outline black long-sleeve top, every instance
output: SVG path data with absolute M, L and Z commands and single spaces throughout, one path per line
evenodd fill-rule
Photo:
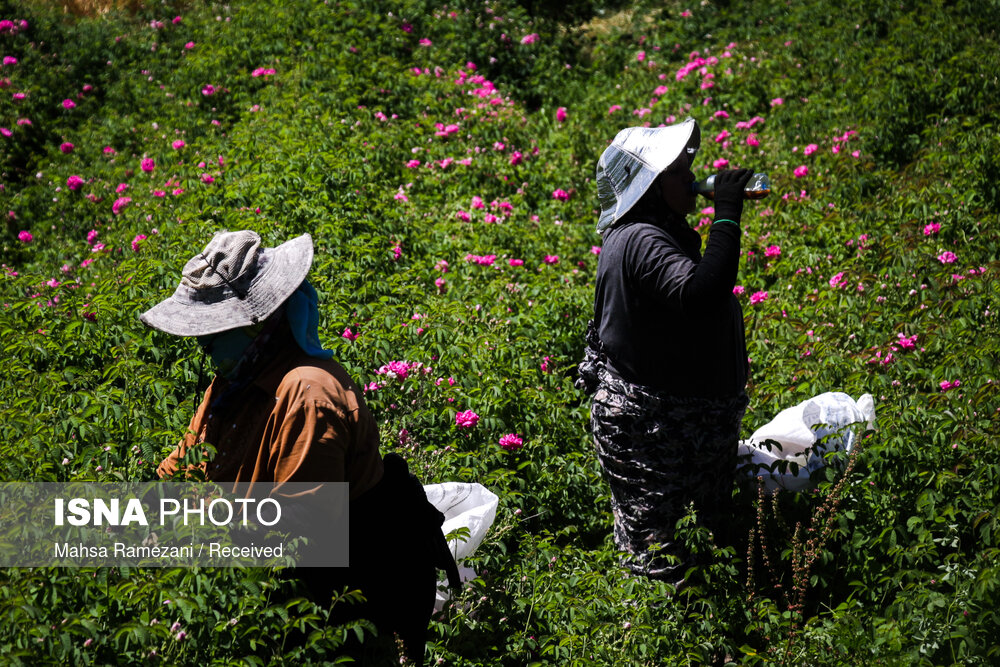
M 738 226 L 724 221 L 713 225 L 702 256 L 700 235 L 683 221 L 639 217 L 628 220 L 605 232 L 597 270 L 595 309 L 595 324 L 614 371 L 626 380 L 677 396 L 728 397 L 744 392 L 748 376 L 748 365 L 742 309 L 733 291 L 737 276 L 741 232 Z

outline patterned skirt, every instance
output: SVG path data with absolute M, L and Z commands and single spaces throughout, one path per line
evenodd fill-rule
M 675 583 L 692 563 L 674 539 L 675 526 L 693 502 L 699 522 L 713 532 L 717 543 L 729 539 L 732 493 L 736 474 L 738 438 L 748 398 L 743 393 L 726 399 L 670 396 L 626 381 L 610 371 L 591 348 L 580 374 L 587 373 L 594 392 L 590 422 L 597 454 L 611 490 L 615 544 L 626 553 L 625 563 L 635 573 Z M 665 553 L 680 557 L 680 564 L 672 565 L 661 555 Z

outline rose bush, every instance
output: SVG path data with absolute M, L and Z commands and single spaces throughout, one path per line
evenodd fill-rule
M 457 665 L 677 664 L 729 658 L 747 664 L 995 663 L 1000 562 L 1000 457 L 994 443 L 998 408 L 998 169 L 996 8 L 867 2 L 842 15 L 818 0 L 674 6 L 639 2 L 601 16 L 588 1 L 538 15 L 532 3 L 401 0 L 392 3 L 251 1 L 231 6 L 151 5 L 79 18 L 38 5 L 3 5 L 0 17 L 0 212 L 6 216 L 0 272 L 2 481 L 155 480 L 155 465 L 182 435 L 208 378 L 198 346 L 142 327 L 136 316 L 173 290 L 183 262 L 219 228 L 257 230 L 269 246 L 308 231 L 317 245 L 311 280 L 320 293 L 323 342 L 362 385 L 380 426 L 383 451 L 399 451 L 424 482 L 479 481 L 502 498 L 496 524 L 469 564 L 480 574 L 432 624 L 428 660 Z M 707 138 L 693 168 L 699 178 L 724 165 L 769 172 L 774 193 L 745 207 L 738 296 L 744 303 L 751 363 L 746 435 L 783 409 L 823 390 L 875 395 L 879 430 L 866 436 L 847 477 L 832 467 L 818 473 L 816 493 L 766 498 L 750 482 L 733 493 L 733 514 L 750 535 L 736 545 L 717 545 L 688 519 L 678 526 L 680 538 L 705 556 L 682 595 L 624 575 L 611 539 L 610 500 L 587 434 L 588 398 L 572 386 L 592 305 L 597 258 L 595 164 L 607 141 L 624 125 L 668 123 L 696 116 Z M 38 569 L 0 572 L 0 652 L 24 663 L 123 663 L 302 662 L 328 659 L 352 629 L 324 626 L 328 608 L 274 602 L 281 581 L 265 570 Z M 314 633 L 297 649 L 282 648 L 295 627 Z

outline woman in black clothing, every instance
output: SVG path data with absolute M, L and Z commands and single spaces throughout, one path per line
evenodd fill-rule
M 753 172 L 745 169 L 722 171 L 716 179 L 715 218 L 703 255 L 700 236 L 684 218 L 696 209 L 691 164 L 700 142 L 700 132 L 693 118 L 664 128 L 628 128 L 619 133 L 600 159 L 597 170 L 598 192 L 602 210 L 597 228 L 604 238 L 598 264 L 594 317 L 588 328 L 588 353 L 581 367 L 581 385 L 594 394 L 590 419 L 597 453 L 611 489 L 615 540 L 633 572 L 677 583 L 690 563 L 673 538 L 676 524 L 693 502 L 699 521 L 713 531 L 717 542 L 729 539 L 727 520 L 734 481 L 740 424 L 746 407 L 747 358 L 741 306 L 733 293 L 739 263 L 743 190 Z M 678 556 L 681 564 L 671 564 L 662 554 Z

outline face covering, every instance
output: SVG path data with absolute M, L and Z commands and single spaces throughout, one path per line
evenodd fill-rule
M 201 336 L 197 338 L 199 344 L 210 356 L 216 368 L 216 372 L 226 378 L 230 378 L 247 349 L 259 332 L 259 326 L 253 327 L 244 327 L 206 336 Z

